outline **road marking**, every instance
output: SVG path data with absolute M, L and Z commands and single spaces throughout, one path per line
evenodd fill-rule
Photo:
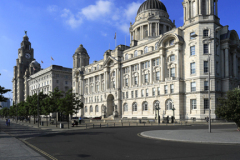
M 52 160 L 58 160 L 58 159 L 45 152 L 33 145 L 24 140 L 21 140 L 21 141 L 35 150 L 46 156 Z

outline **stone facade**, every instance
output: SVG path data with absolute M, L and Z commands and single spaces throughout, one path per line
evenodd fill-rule
M 81 45 L 76 51 L 73 57 L 73 70 L 72 75 L 74 92 L 79 93 L 84 103 L 84 107 L 79 114 L 86 117 L 112 116 L 117 116 L 121 118 L 155 118 L 157 112 L 155 108 L 157 106 L 161 107 L 160 114 L 161 117 L 174 116 L 178 119 L 183 118 L 189 119 L 193 118 L 202 119 L 208 116 L 209 99 L 208 98 L 208 89 L 210 89 L 210 101 L 211 117 L 216 119 L 215 112 L 215 108 L 217 105 L 217 98 L 223 96 L 227 91 L 237 87 L 240 83 L 240 46 L 238 34 L 233 30 L 229 30 L 227 26 L 221 26 L 218 14 L 218 0 L 184 0 L 182 4 L 184 12 L 184 26 L 176 28 L 174 22 L 170 20 L 168 14 L 162 5 L 164 4 L 157 0 L 147 0 L 141 6 L 135 20 L 134 24 L 130 23 L 131 46 L 118 45 L 114 50 L 107 50 L 104 54 L 104 59 L 89 65 L 89 56 L 85 48 Z M 208 57 L 210 53 L 210 67 L 208 67 Z M 210 72 L 210 87 L 208 80 L 208 72 Z M 175 107 L 175 111 L 171 110 Z
M 43 92 L 44 94 L 48 94 L 49 92 L 53 92 L 56 87 L 61 91 L 63 91 L 63 93 L 65 93 L 70 89 L 72 88 L 72 76 L 71 78 L 72 73 L 72 69 L 63 67 L 61 66 L 53 65 L 49 67 L 40 71 L 35 74 L 32 75 L 26 79 L 25 80 L 25 88 L 28 88 L 28 90 L 26 89 L 25 93 L 25 98 L 30 95 L 30 96 L 35 94 L 38 93 L 39 90 Z

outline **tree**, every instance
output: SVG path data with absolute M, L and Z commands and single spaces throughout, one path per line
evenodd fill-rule
M 37 114 L 37 96 L 39 95 L 35 94 L 34 95 L 27 97 L 27 102 L 29 105 L 29 115 L 33 115 L 34 117 L 34 125 L 35 123 L 35 117 Z
M 75 114 L 77 113 L 79 109 L 83 107 L 83 103 L 82 105 L 81 101 L 76 94 L 72 93 L 72 89 L 71 89 L 67 91 L 66 96 L 58 101 L 59 111 L 63 113 L 63 114 L 67 116 L 71 115 L 72 116 L 75 112 Z M 68 129 L 69 127 L 69 117 L 68 119 Z
M 5 97 L 1 94 L 4 94 L 12 90 L 8 89 L 4 89 L 6 88 L 0 86 L 0 102 L 5 102 L 9 99 Z
M 215 111 L 215 114 L 219 117 L 229 121 L 232 121 L 236 123 L 238 127 L 239 130 L 240 128 L 240 90 L 238 89 L 233 89 L 235 90 L 228 91 L 226 97 L 220 98 L 219 100 L 219 104 Z
M 4 108 L 0 110 L 1 112 L 1 116 L 5 117 L 9 116 L 9 108 L 5 107 Z
M 53 92 L 49 92 L 49 100 L 46 100 L 49 107 L 50 107 L 50 111 L 51 113 L 58 112 L 58 101 L 59 101 L 61 97 L 63 97 L 62 91 L 61 91 L 56 87 Z M 57 126 L 57 115 L 55 119 L 56 123 L 56 128 Z

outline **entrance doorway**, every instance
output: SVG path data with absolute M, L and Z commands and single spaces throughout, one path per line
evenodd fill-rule
M 109 96 L 108 94 L 107 101 L 107 114 L 106 112 L 107 116 L 113 115 L 114 107 L 114 97 L 111 93 Z

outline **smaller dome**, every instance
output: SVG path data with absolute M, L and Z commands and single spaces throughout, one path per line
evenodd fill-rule
M 83 47 L 82 43 L 76 50 L 75 53 L 87 53 L 87 50 Z
M 41 65 L 35 60 L 34 60 L 29 64 L 32 65 L 36 66 Z

